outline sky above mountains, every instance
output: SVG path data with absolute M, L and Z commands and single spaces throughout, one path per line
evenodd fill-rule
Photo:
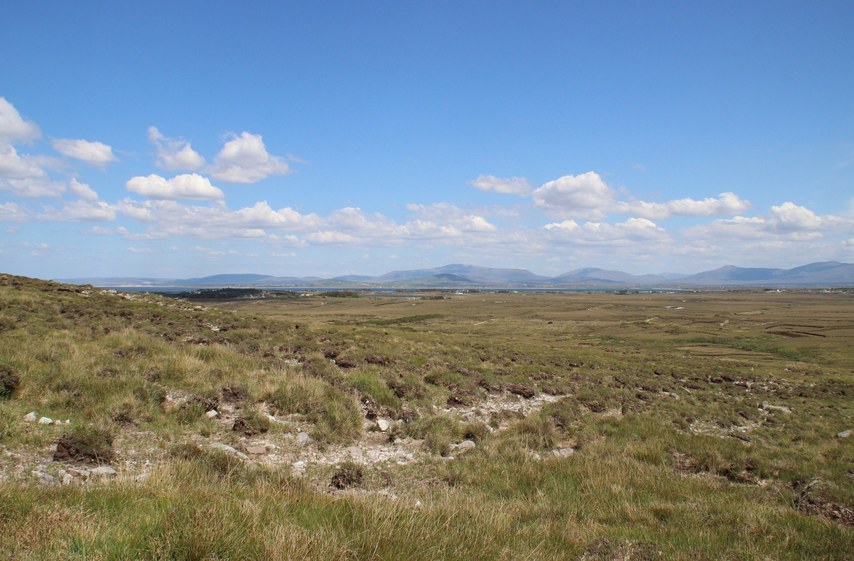
M 463 262 L 492 267 L 523 267 L 549 277 L 582 266 L 644 273 L 691 272 L 725 265 L 787 267 L 820 260 L 854 261 L 854 17 L 854 3 L 724 2 L 260 2 L 244 6 L 205 2 L 135 4 L 107 2 L 21 2 L 5 7 L 0 54 L 0 271 L 49 278 L 92 276 L 188 277 L 245 270 L 279 276 L 370 274 Z

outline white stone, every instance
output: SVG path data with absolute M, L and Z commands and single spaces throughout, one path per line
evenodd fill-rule
M 464 440 L 456 446 L 456 450 L 463 452 L 474 449 L 477 446 L 475 442 L 471 440 Z
M 59 480 L 54 476 L 39 470 L 35 470 L 31 473 L 38 478 L 40 483 L 48 485 L 55 485 L 59 484 Z
M 216 410 L 214 410 L 213 409 L 206 412 L 205 415 L 207 418 L 212 419 L 216 418 L 219 416 L 219 412 Z
M 390 422 L 386 419 L 382 418 L 378 418 L 376 422 L 376 426 L 380 431 L 385 432 L 390 428 Z
M 40 418 L 39 417 L 38 424 L 47 425 L 53 424 L 54 421 L 50 418 L 44 416 Z
M 297 445 L 301 446 L 305 446 L 311 441 L 311 437 L 305 432 L 299 432 L 295 440 Z
M 211 448 L 219 450 L 236 456 L 244 460 L 248 459 L 247 455 L 230 446 L 223 443 L 214 442 L 210 444 Z
M 569 447 L 567 448 L 555 449 L 550 452 L 554 457 L 558 457 L 558 458 L 571 456 L 575 451 L 575 449 Z
M 363 451 L 357 446 L 352 446 L 347 448 L 345 452 L 355 460 L 361 460 L 363 457 Z
M 109 466 L 99 466 L 89 471 L 90 475 L 94 477 L 105 478 L 109 478 L 116 477 L 117 471 L 113 468 Z
M 26 414 L 23 418 L 24 421 L 29 422 L 35 422 L 37 419 L 37 415 L 35 411 L 31 411 L 30 413 Z
M 841 439 L 845 439 L 850 437 L 852 435 L 852 431 L 853 430 L 850 429 L 837 433 L 837 437 Z
M 247 452 L 252 455 L 262 455 L 266 454 L 267 450 L 266 446 L 263 444 L 259 444 L 255 445 L 251 445 L 246 447 Z
M 766 401 L 762 403 L 761 408 L 767 411 L 778 411 L 787 414 L 791 414 L 792 410 L 788 407 L 784 406 L 770 404 L 770 403 Z

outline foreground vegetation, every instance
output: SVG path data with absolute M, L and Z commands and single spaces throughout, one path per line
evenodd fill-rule
M 280 299 L 217 300 L 204 305 L 0 275 L 0 557 L 26 559 L 850 559 L 854 540 L 854 387 L 854 295 L 842 293 L 568 294 L 435 294 L 349 298 L 326 295 Z M 98 464 L 116 471 L 95 476 Z

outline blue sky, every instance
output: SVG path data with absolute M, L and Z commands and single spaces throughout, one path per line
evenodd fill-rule
M 31 2 L 5 6 L 0 56 L 0 271 L 46 278 L 98 276 L 184 277 L 229 272 L 299 275 L 372 274 L 458 262 L 555 274 L 590 266 L 635 272 L 692 272 L 725 265 L 789 267 L 820 260 L 854 261 L 854 24 L 852 2 L 314 2 L 148 2 Z

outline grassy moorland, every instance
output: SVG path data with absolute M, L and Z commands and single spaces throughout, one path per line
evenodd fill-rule
M 0 274 L 0 557 L 11 559 L 555 559 L 613 560 L 690 559 L 851 559 L 854 548 L 854 433 L 854 318 L 854 294 L 820 292 L 657 294 L 423 294 L 411 297 L 335 295 L 197 303 L 146 295 L 127 295 Z

